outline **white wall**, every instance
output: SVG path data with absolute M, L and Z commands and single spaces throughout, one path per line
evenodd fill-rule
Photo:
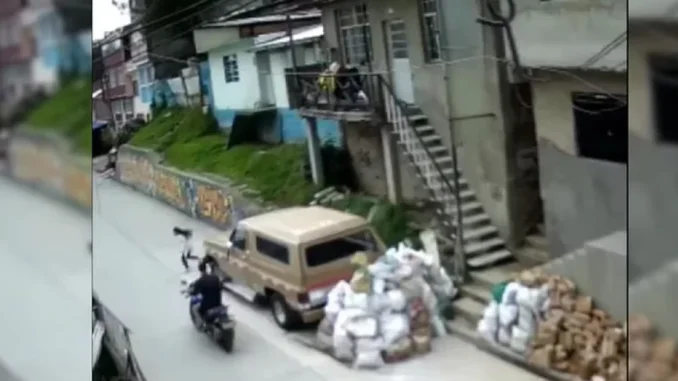
M 279 49 L 271 52 L 270 56 L 271 62 L 271 71 L 275 97 L 276 101 L 276 107 L 281 108 L 289 108 L 289 103 L 286 79 L 284 73 L 286 68 L 292 68 L 291 49 Z M 321 57 L 320 50 L 314 45 L 304 47 L 302 61 L 297 65 L 307 65 L 317 63 L 321 61 Z
M 252 109 L 260 99 L 259 82 L 258 73 L 255 64 L 255 57 L 254 53 L 246 52 L 242 45 L 237 47 L 226 47 L 213 50 L 208 53 L 212 88 L 214 96 L 214 101 L 216 109 Z M 239 82 L 226 83 L 223 62 L 223 56 L 235 54 L 237 58 L 239 77 Z

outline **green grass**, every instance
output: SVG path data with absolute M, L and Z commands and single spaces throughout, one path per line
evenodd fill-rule
M 130 145 L 151 149 L 164 155 L 165 163 L 182 171 L 218 175 L 240 184 L 244 184 L 258 192 L 262 200 L 280 206 L 305 205 L 311 200 L 313 195 L 319 188 L 305 179 L 302 170 L 302 164 L 306 155 L 306 147 L 302 144 L 286 144 L 274 146 L 260 145 L 238 145 L 226 151 L 228 136 L 221 131 L 212 117 L 204 115 L 200 109 L 184 109 L 174 108 L 165 111 L 135 134 L 130 141 Z M 373 217 L 372 224 L 387 245 L 393 245 L 409 237 L 413 237 L 415 232 L 408 226 L 409 218 L 405 205 L 391 205 L 386 201 L 357 195 L 352 195 L 329 206 L 337 209 L 344 210 L 366 218 L 373 206 L 378 205 L 377 213 Z
M 25 122 L 29 126 L 36 129 L 53 131 L 62 135 L 70 141 L 77 152 L 90 155 L 92 147 L 91 118 L 91 98 L 92 88 L 91 81 L 87 79 L 77 79 L 66 83 L 60 90 L 30 113 Z
M 201 109 L 181 109 L 175 108 L 167 110 L 133 136 L 130 141 L 132 145 L 151 149 L 164 155 L 166 164 L 185 171 L 207 173 L 221 176 L 245 185 L 258 192 L 263 200 L 281 206 L 298 205 L 309 202 L 318 188 L 304 179 L 302 168 L 306 150 L 303 145 L 288 144 L 276 146 L 256 145 L 241 145 L 225 150 L 228 136 L 219 130 L 214 119 L 203 114 Z

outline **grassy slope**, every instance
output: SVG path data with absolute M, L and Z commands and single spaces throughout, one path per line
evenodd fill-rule
M 64 85 L 59 91 L 30 113 L 25 124 L 37 129 L 46 129 L 54 131 L 63 135 L 72 142 L 76 151 L 85 154 L 90 154 L 92 148 L 91 109 L 91 96 L 92 90 L 91 81 L 83 79 L 72 81 Z
M 300 205 L 307 204 L 319 189 L 314 185 L 305 180 L 302 170 L 306 149 L 304 144 L 287 144 L 275 146 L 255 145 L 240 145 L 226 151 L 227 135 L 220 131 L 212 118 L 204 115 L 200 109 L 172 109 L 166 111 L 134 135 L 129 143 L 134 146 L 148 148 L 165 155 L 166 164 L 182 170 L 219 175 L 248 186 L 259 193 L 263 200 L 281 206 Z M 394 244 L 413 234 L 407 225 L 409 219 L 403 206 L 393 206 L 386 202 L 379 202 L 379 208 L 373 220 L 373 224 L 387 244 Z M 358 196 L 351 196 L 333 206 L 366 217 L 375 201 Z

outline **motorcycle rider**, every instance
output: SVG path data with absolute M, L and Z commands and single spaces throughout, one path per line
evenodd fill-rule
M 207 264 L 202 260 L 197 267 L 201 274 L 200 278 L 193 283 L 190 292 L 191 295 L 202 295 L 202 300 L 198 310 L 199 314 L 203 320 L 203 321 L 207 323 L 206 312 L 213 308 L 221 307 L 222 286 L 219 277 L 211 273 L 207 272 Z

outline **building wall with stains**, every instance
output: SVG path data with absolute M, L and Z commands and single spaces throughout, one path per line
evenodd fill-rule
M 4 172 L 8 177 L 67 201 L 87 210 L 91 210 L 92 202 L 91 189 L 92 185 L 91 166 L 90 159 L 77 156 L 73 154 L 67 142 L 60 137 L 46 133 L 23 130 L 19 130 L 11 137 L 8 149 L 8 164 Z
M 244 217 L 259 213 L 265 209 L 262 205 L 244 197 L 234 184 L 230 183 L 227 179 L 218 179 L 184 172 L 162 165 L 160 156 L 152 151 L 124 145 L 119 151 L 117 180 L 124 184 L 161 201 L 193 217 L 209 223 L 221 228 L 230 228 L 234 222 Z

